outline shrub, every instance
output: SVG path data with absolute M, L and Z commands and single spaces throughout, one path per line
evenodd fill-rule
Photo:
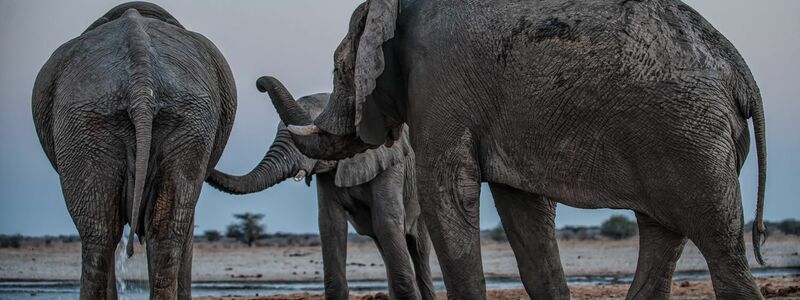
M 204 230 L 204 235 L 205 239 L 209 242 L 214 242 L 219 241 L 222 237 L 221 233 L 219 231 L 215 230 L 206 230 L 205 232 Z
M 764 224 L 766 228 L 766 234 L 768 237 L 779 231 L 783 231 L 779 229 L 779 227 L 780 223 L 773 222 L 767 221 L 765 219 Z M 745 224 L 743 229 L 745 233 L 749 233 L 752 231 L 753 227 L 753 220 L 752 220 Z
M 600 234 L 600 229 L 596 226 L 566 226 L 556 232 L 557 238 L 567 240 L 577 239 L 578 240 L 590 240 L 597 239 Z
M 21 235 L 17 234 L 15 235 L 0 235 L 0 248 L 20 248 L 23 238 Z
M 494 228 L 490 230 L 489 235 L 490 238 L 495 241 L 505 241 L 508 239 L 507 238 L 506 234 L 502 225 L 502 223 L 500 223 Z
M 236 224 L 231 224 L 227 226 L 225 236 L 229 238 L 238 239 L 242 238 L 244 234 L 243 233 L 240 225 Z
M 602 235 L 616 240 L 625 239 L 634 236 L 637 232 L 637 223 L 628 219 L 628 218 L 622 215 L 614 215 L 601 224 L 600 231 Z
M 784 233 L 788 235 L 800 235 L 800 221 L 793 219 L 786 219 L 777 224 L 777 228 Z

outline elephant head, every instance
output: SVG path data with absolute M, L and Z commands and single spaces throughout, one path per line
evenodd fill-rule
M 406 134 L 395 147 L 389 148 L 383 146 L 343 160 L 318 160 L 307 157 L 296 147 L 286 126 L 281 123 L 273 143 L 258 165 L 245 175 L 239 176 L 227 174 L 218 170 L 213 170 L 207 179 L 208 183 L 218 189 L 231 194 L 247 194 L 262 191 L 289 178 L 299 182 L 305 178 L 306 185 L 310 185 L 312 175 L 336 170 L 335 180 L 336 186 L 347 187 L 362 184 L 371 180 L 389 167 L 401 161 L 411 150 Z M 319 116 L 328 103 L 331 94 L 323 93 L 306 96 L 295 101 L 286 89 L 277 79 L 270 77 L 262 77 L 257 82 L 258 89 L 262 92 L 268 92 L 273 103 L 277 107 L 283 120 L 301 123 L 310 123 Z
M 357 8 L 351 19 L 348 33 L 334 53 L 334 87 L 329 104 L 314 121 L 294 114 L 298 111 L 291 103 L 277 101 L 275 105 L 283 121 L 287 124 L 297 146 L 304 154 L 317 159 L 342 159 L 385 144 L 390 147 L 400 136 L 405 120 L 406 100 L 404 77 L 397 63 L 398 58 L 392 46 L 399 9 L 398 0 L 370 0 Z

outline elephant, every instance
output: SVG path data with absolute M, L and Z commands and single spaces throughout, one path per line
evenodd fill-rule
M 37 134 L 46 156 L 59 176 L 66 205 L 80 236 L 82 247 L 81 299 L 117 299 L 114 265 L 115 251 L 126 223 L 131 225 L 127 254 L 133 256 L 135 234 L 146 244 L 151 299 L 191 299 L 191 269 L 195 207 L 204 181 L 220 158 L 232 128 L 237 104 L 234 79 L 225 58 L 212 42 L 202 35 L 185 29 L 173 16 L 159 6 L 143 2 L 129 2 L 115 7 L 94 22 L 79 36 L 60 46 L 43 66 L 36 79 L 32 97 L 32 111 Z
M 316 175 L 319 212 L 319 226 L 323 258 L 323 270 L 326 299 L 348 299 L 349 293 L 346 278 L 346 262 L 348 227 L 348 220 L 359 234 L 371 237 L 383 257 L 390 286 L 389 292 L 392 299 L 436 299 L 429 264 L 430 241 L 427 230 L 420 217 L 420 208 L 416 199 L 414 173 L 414 155 L 405 132 L 400 136 L 395 146 L 390 148 L 384 146 L 355 155 L 351 158 L 335 161 L 318 161 L 304 156 L 293 144 L 289 131 L 281 122 L 275 139 L 260 163 L 247 174 L 242 176 L 232 176 L 215 169 L 207 179 L 208 183 L 221 191 L 233 194 L 247 194 L 262 191 L 289 178 L 300 181 L 304 178 L 307 185 L 311 184 L 312 176 Z M 321 93 L 299 98 L 296 102 L 298 113 L 310 118 L 316 117 L 328 103 L 329 94 Z M 295 102 L 284 86 L 275 78 L 264 76 L 257 81 L 257 87 L 262 92 L 267 92 L 276 104 L 288 101 Z
M 627 209 L 635 211 L 640 230 L 640 254 L 628 299 L 668 299 L 675 265 L 687 240 L 693 241 L 707 261 L 717 299 L 761 299 L 745 256 L 739 173 L 749 151 L 750 135 L 747 120 L 752 118 L 758 162 L 757 212 L 752 234 L 757 261 L 763 264 L 760 246 L 764 238 L 763 209 L 766 178 L 765 115 L 759 90 L 749 68 L 734 46 L 696 11 L 679 0 L 620 1 L 616 0 L 586 1 L 564 0 L 519 1 L 442 0 L 438 1 L 368 0 L 356 9 L 349 24 L 349 31 L 334 53 L 334 86 L 328 107 L 314 120 L 298 116 L 290 101 L 276 106 L 299 151 L 314 159 L 340 159 L 394 141 L 405 123 L 416 158 L 418 198 L 440 263 L 449 299 L 484 299 L 485 283 L 481 265 L 478 204 L 481 182 L 488 182 L 515 255 L 526 291 L 535 298 L 569 298 L 553 232 L 554 202 L 574 207 Z

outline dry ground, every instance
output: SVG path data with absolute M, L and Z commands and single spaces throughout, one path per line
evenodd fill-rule
M 198 281 L 254 280 L 259 281 L 322 281 L 322 262 L 320 247 L 248 247 L 235 244 L 219 244 L 197 243 L 194 250 L 193 279 Z M 28 246 L 18 249 L 0 249 L 0 279 L 45 280 L 76 280 L 80 278 L 80 243 L 64 244 L 55 242 L 50 245 Z M 559 241 L 561 260 L 567 275 L 593 275 L 632 274 L 635 269 L 638 252 L 638 240 L 634 238 L 621 241 L 598 240 L 588 241 Z M 352 280 L 385 280 L 385 270 L 379 254 L 373 245 L 368 244 L 351 244 L 348 250 L 347 277 Z M 515 259 L 508 243 L 486 241 L 482 246 L 484 271 L 487 277 L 518 277 Z M 764 248 L 764 253 L 769 267 L 800 267 L 800 236 L 770 236 Z M 130 280 L 146 280 L 147 272 L 144 247 L 137 245 L 136 255 L 125 263 L 126 270 L 123 278 Z M 695 247 L 689 242 L 676 268 L 680 271 L 706 270 L 706 262 Z M 440 269 L 434 255 L 431 260 L 434 277 L 441 278 Z M 749 243 L 747 249 L 751 267 L 760 267 L 754 262 Z
M 234 244 L 219 244 L 197 243 L 194 250 L 193 279 L 197 281 L 322 281 L 321 247 L 259 247 L 251 248 Z M 55 242 L 49 245 L 27 245 L 19 249 L 0 249 L 0 279 L 43 280 L 76 280 L 80 278 L 80 243 L 65 244 Z M 632 274 L 635 269 L 638 247 L 637 238 L 620 241 L 599 240 L 587 241 L 559 241 L 561 260 L 567 275 L 595 275 Z M 372 244 L 351 244 L 348 248 L 347 277 L 352 280 L 385 280 L 385 271 L 379 254 Z M 518 277 L 516 263 L 509 244 L 487 241 L 482 244 L 484 271 L 488 277 Z M 768 263 L 767 267 L 800 267 L 800 236 L 771 236 L 764 248 L 764 253 Z M 759 279 L 759 283 L 765 296 L 783 299 L 800 299 L 800 277 Z M 571 291 L 573 299 L 624 299 L 628 284 L 598 286 L 572 286 Z M 692 282 L 676 282 L 673 286 L 674 299 L 713 299 L 713 291 L 709 281 Z M 144 248 L 137 245 L 137 254 L 125 263 L 126 269 L 124 278 L 130 280 L 143 280 L 147 279 Z M 679 271 L 706 270 L 706 264 L 696 247 L 689 243 L 685 249 L 677 267 Z M 527 299 L 523 290 L 498 290 L 489 292 L 489 299 Z M 261 298 L 257 299 L 322 299 L 320 295 L 300 294 Z M 352 299 L 389 299 L 382 294 L 362 296 L 357 296 Z M 431 261 L 435 278 L 441 277 L 437 260 L 433 257 Z M 751 248 L 748 243 L 748 257 L 753 268 L 760 267 L 753 260 Z M 440 293 L 440 298 L 444 300 L 444 294 Z
M 800 299 L 800 278 L 790 278 L 758 279 L 757 281 L 764 296 L 770 299 Z M 613 285 L 570 287 L 571 299 L 624 299 L 629 286 L 621 284 Z M 684 281 L 673 283 L 672 294 L 672 299 L 714 299 L 714 293 L 709 281 Z M 260 297 L 214 298 L 201 298 L 205 300 L 217 299 L 232 300 L 323 300 L 322 295 L 309 294 L 300 294 Z M 488 300 L 508 300 L 529 299 L 524 291 L 520 289 L 512 290 L 496 290 L 488 292 Z M 387 294 L 379 293 L 374 295 L 356 296 L 351 296 L 350 300 L 389 300 Z M 438 299 L 446 299 L 445 293 L 441 292 L 436 294 Z

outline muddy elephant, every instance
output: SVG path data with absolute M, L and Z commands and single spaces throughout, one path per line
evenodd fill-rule
M 81 299 L 116 299 L 114 253 L 126 223 L 131 225 L 127 254 L 132 255 L 134 234 L 146 241 L 151 299 L 191 299 L 191 271 L 194 212 L 203 181 L 219 160 L 233 124 L 237 102 L 234 80 L 226 60 L 212 42 L 201 35 L 186 29 L 162 7 L 142 2 L 132 2 L 117 6 L 96 21 L 78 37 L 66 43 L 56 50 L 38 74 L 32 96 L 33 120 L 44 152 L 59 176 L 67 207 L 80 235 L 82 247 Z
M 753 118 L 759 170 L 757 208 L 753 231 L 756 260 L 763 262 L 759 247 L 764 236 L 763 211 L 766 174 L 765 118 L 760 92 L 744 60 L 730 42 L 693 9 L 678 0 L 644 1 L 572 1 L 568 0 L 512 1 L 445 0 L 439 1 L 368 0 L 354 11 L 348 33 L 334 54 L 334 88 L 328 107 L 311 123 L 285 119 L 296 146 L 310 158 L 341 159 L 396 139 L 402 125 L 407 123 L 416 159 L 418 196 L 442 270 L 450 299 L 480 299 L 486 296 L 480 256 L 478 203 L 481 182 L 489 182 L 501 220 L 512 245 L 527 292 L 536 298 L 569 298 L 552 229 L 553 201 L 575 207 L 628 209 L 636 211 L 641 239 L 638 265 L 628 299 L 668 299 L 674 266 L 688 238 L 694 242 L 707 260 L 718 299 L 761 299 L 745 258 L 742 207 L 738 176 L 749 150 L 750 138 L 747 120 Z M 288 103 L 275 106 L 279 110 L 292 110 Z
M 207 182 L 221 191 L 233 194 L 247 194 L 262 191 L 289 178 L 310 184 L 314 174 L 317 179 L 320 236 L 322 245 L 325 293 L 327 299 L 348 299 L 349 293 L 346 278 L 346 262 L 348 227 L 348 219 L 359 234 L 371 237 L 382 255 L 386 269 L 392 299 L 435 299 L 429 264 L 430 242 L 426 228 L 420 217 L 420 208 L 415 194 L 414 165 L 414 155 L 408 140 L 407 133 L 403 132 L 393 147 L 389 148 L 384 146 L 355 155 L 351 158 L 335 161 L 321 161 L 308 158 L 296 148 L 286 127 L 281 122 L 274 141 L 258 165 L 246 175 L 233 176 L 214 169 Z M 324 93 L 302 97 L 296 101 L 296 110 L 283 115 L 286 119 L 298 122 L 307 122 L 316 117 L 327 105 L 330 94 Z M 262 77 L 256 82 L 260 92 L 268 92 L 275 103 L 295 102 L 283 85 L 273 77 Z

